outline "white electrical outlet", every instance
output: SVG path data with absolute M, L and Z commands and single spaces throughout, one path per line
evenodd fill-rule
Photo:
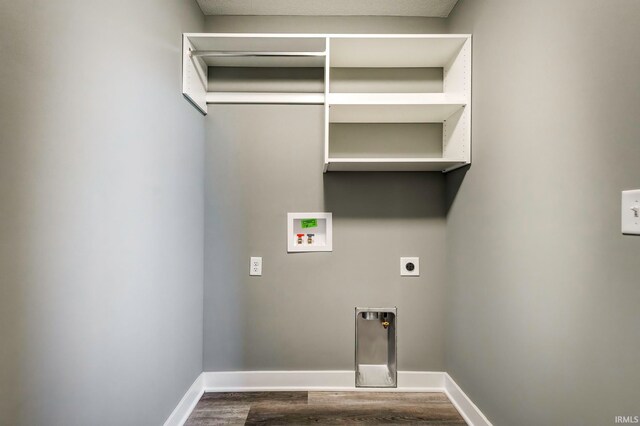
M 401 276 L 419 276 L 419 257 L 401 257 L 400 262 L 400 272 Z
M 622 233 L 629 235 L 640 235 L 640 190 L 622 191 Z
M 250 260 L 250 276 L 261 276 L 262 274 L 262 257 L 251 257 Z

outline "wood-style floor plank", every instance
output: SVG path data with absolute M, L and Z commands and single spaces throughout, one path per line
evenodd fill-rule
M 268 425 L 291 424 L 299 425 L 318 424 L 334 425 L 343 424 L 357 424 L 380 425 L 412 424 L 429 425 L 439 424 L 458 425 L 465 425 L 464 421 L 453 407 L 443 406 L 443 405 L 427 407 L 400 405 L 402 406 L 377 404 L 357 405 L 353 404 L 337 405 L 268 405 L 259 404 L 251 406 L 245 425 Z
M 355 392 L 228 392 L 224 393 L 205 393 L 187 421 L 186 426 L 235 425 L 298 425 L 315 424 L 338 425 L 350 424 L 385 425 L 398 425 L 403 424 L 461 426 L 466 424 L 444 393 Z
M 229 403 L 247 403 L 247 404 L 262 403 L 306 404 L 308 399 L 308 392 L 305 391 L 301 392 L 280 391 L 276 392 L 233 392 L 205 393 L 198 404 L 203 403 L 203 405 L 217 405 Z
M 433 392 L 429 393 L 407 392 L 309 392 L 308 401 L 310 405 L 315 404 L 320 405 L 343 404 L 355 404 L 359 405 L 370 404 L 418 405 L 431 404 L 451 404 L 445 393 Z
M 240 425 L 244 425 L 252 404 L 286 404 L 290 405 L 299 404 L 307 404 L 308 397 L 307 392 L 223 392 L 219 393 L 205 393 L 201 398 L 185 425 L 186 426 Z
M 237 404 L 229 403 L 211 408 L 206 408 L 200 407 L 200 401 L 185 424 L 185 426 L 209 426 L 226 425 L 241 426 L 245 424 L 248 414 L 250 410 L 251 404 Z

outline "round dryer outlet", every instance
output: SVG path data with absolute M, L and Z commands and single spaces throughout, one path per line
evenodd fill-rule
M 419 257 L 401 257 L 400 262 L 400 268 L 401 276 L 419 276 Z

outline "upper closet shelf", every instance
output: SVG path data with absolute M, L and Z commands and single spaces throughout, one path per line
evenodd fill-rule
M 326 54 L 326 39 L 322 37 L 287 37 L 263 35 L 259 37 L 250 37 L 245 34 L 184 34 L 190 45 L 185 53 L 190 57 L 198 57 L 208 66 L 241 67 L 324 67 Z
M 323 52 L 244 52 L 222 51 L 193 51 L 190 56 L 201 58 L 206 65 L 210 67 L 267 67 L 290 68 L 304 67 L 311 68 L 319 68 L 324 67 L 326 54 Z
M 330 41 L 331 45 L 330 67 L 390 68 L 410 68 L 415 67 L 428 68 L 432 67 L 441 68 L 447 67 L 456 57 L 470 36 L 464 35 L 361 35 L 332 37 Z
M 325 36 L 287 35 L 253 34 L 183 34 L 183 95 L 204 114 L 207 114 L 207 103 L 274 103 L 313 104 L 324 103 L 324 92 L 311 93 L 303 92 L 282 93 L 269 90 L 261 91 L 252 90 L 245 92 L 222 92 L 209 90 L 209 69 L 237 67 L 250 69 L 255 68 L 311 68 L 324 69 L 327 60 L 326 53 L 327 40 Z M 256 77 L 252 82 L 254 87 L 261 77 Z M 270 83 L 265 81 L 265 88 Z

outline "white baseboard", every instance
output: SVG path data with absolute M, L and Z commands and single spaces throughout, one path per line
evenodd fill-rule
M 445 382 L 444 391 L 449 399 L 469 425 L 476 426 L 493 426 L 490 422 L 472 401 L 461 389 L 448 373 L 445 373 Z
M 492 426 L 486 418 L 446 372 L 398 371 L 398 388 L 356 388 L 354 384 L 355 380 L 354 371 L 235 371 L 233 372 L 205 372 L 201 374 L 187 392 L 163 426 L 182 426 L 186 421 L 204 392 L 283 391 L 346 391 L 369 392 L 444 392 L 470 426 Z
M 358 391 L 397 392 L 441 392 L 444 387 L 445 372 L 398 372 L 398 388 L 355 388 L 355 371 L 245 371 L 243 372 L 203 372 L 205 392 L 244 391 Z
M 184 424 L 204 393 L 204 373 L 201 373 L 187 391 L 181 400 L 171 414 L 164 423 L 164 426 L 182 426 Z

